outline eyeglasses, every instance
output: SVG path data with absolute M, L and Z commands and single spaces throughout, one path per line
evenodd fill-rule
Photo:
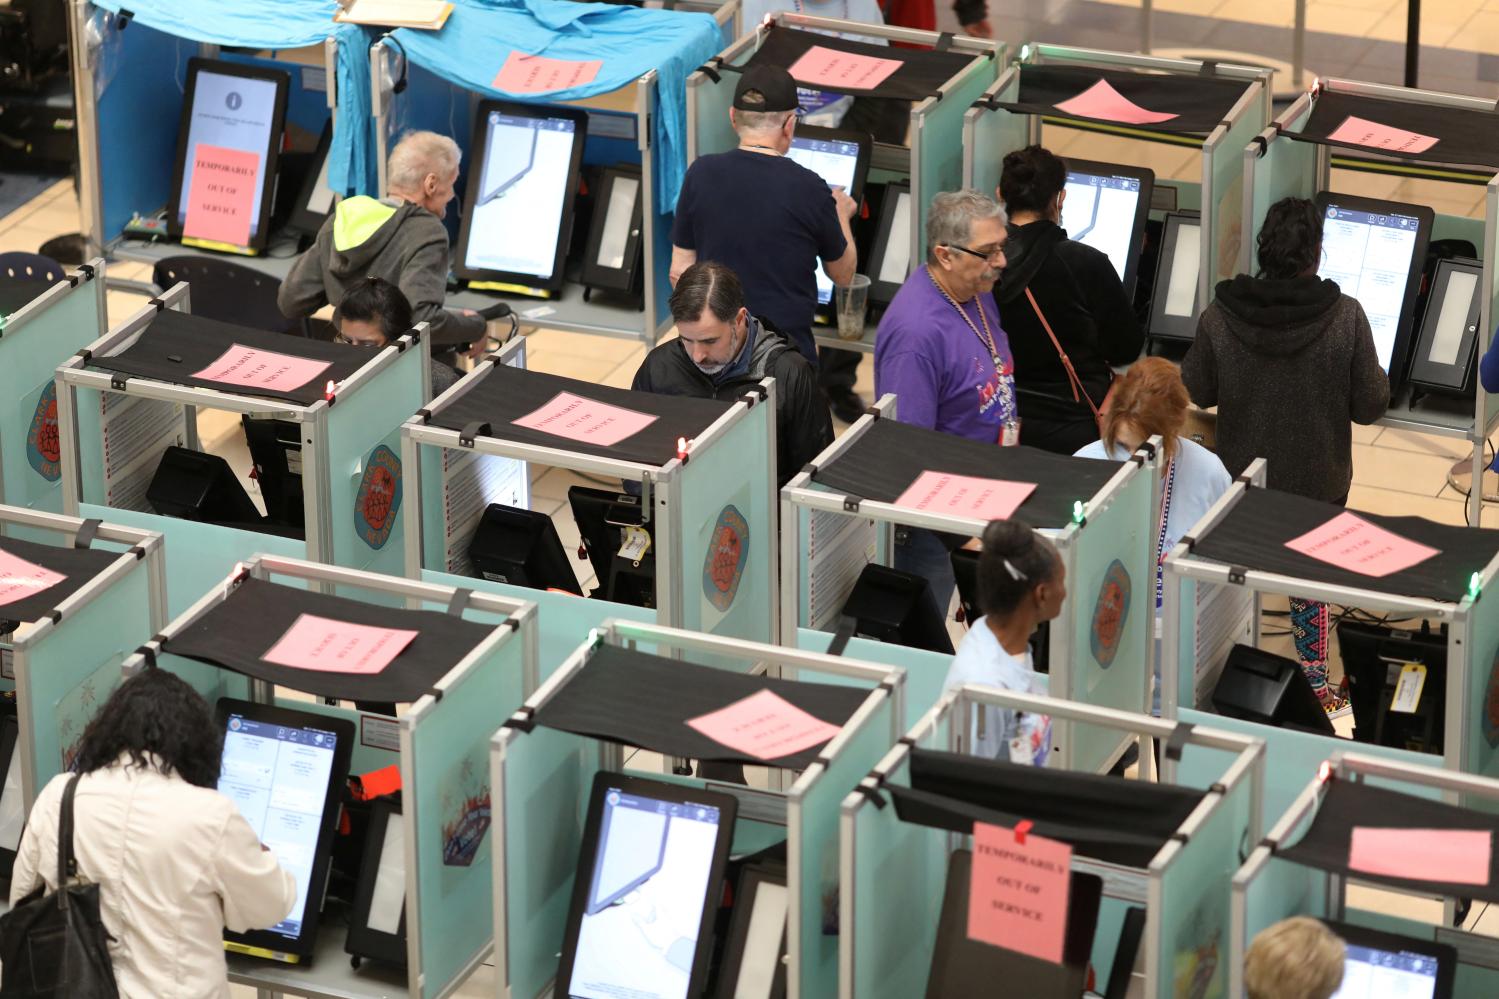
M 1000 258 L 1003 254 L 1003 246 L 997 246 L 984 250 L 975 250 L 956 244 L 942 244 L 951 250 L 956 250 L 974 257 L 988 261 Z
M 335 341 L 342 344 L 358 347 L 367 348 L 374 348 L 383 346 L 375 342 L 355 339 L 341 333 L 336 335 Z

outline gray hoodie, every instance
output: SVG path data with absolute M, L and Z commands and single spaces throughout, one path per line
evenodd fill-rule
M 439 218 L 415 203 L 403 201 L 382 201 L 359 195 L 340 202 L 318 234 L 312 245 L 294 264 L 278 293 L 278 306 L 289 319 L 307 317 L 326 304 L 338 305 L 349 285 L 367 277 L 380 277 L 398 286 L 411 304 L 414 322 L 428 321 L 434 350 L 447 349 L 479 340 L 485 329 L 485 319 L 446 311 L 443 307 L 449 268 L 448 234 Z

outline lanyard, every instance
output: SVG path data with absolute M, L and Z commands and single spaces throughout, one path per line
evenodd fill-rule
M 1170 502 L 1173 490 L 1176 471 L 1174 460 L 1168 463 L 1166 484 L 1163 491 L 1158 538 L 1156 566 L 1156 606 L 1159 610 L 1163 604 L 1163 564 L 1167 553 L 1165 549 Z
M 990 355 L 997 373 L 1004 376 L 1006 368 L 998 352 L 996 342 L 990 328 L 980 300 L 975 295 L 975 303 L 983 329 L 983 333 L 963 308 L 928 269 L 928 276 L 947 302 L 954 308 Z

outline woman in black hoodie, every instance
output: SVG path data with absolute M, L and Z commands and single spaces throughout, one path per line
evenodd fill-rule
M 1351 423 L 1369 424 L 1383 416 L 1389 402 L 1390 384 L 1379 362 L 1369 322 L 1360 304 L 1333 281 L 1316 277 L 1322 254 L 1322 216 L 1311 201 L 1287 197 L 1271 206 L 1257 240 L 1258 276 L 1241 275 L 1218 284 L 1215 299 L 1200 316 L 1196 338 L 1183 361 L 1182 375 L 1193 402 L 1202 407 L 1218 406 L 1217 450 L 1229 473 L 1238 476 L 1255 457 L 1266 457 L 1268 487 L 1340 505 L 1346 502 L 1352 478 Z M 1328 686 L 1327 647 L 1329 626 L 1326 605 L 1292 598 L 1291 611 L 1298 658 L 1330 717 L 1346 712 L 1346 695 Z
M 1009 239 L 1005 246 L 1007 264 L 993 293 L 1013 354 L 1022 443 L 1068 456 L 1101 437 L 1095 409 L 1102 407 L 1113 378 L 1111 365 L 1126 365 L 1139 357 L 1145 335 L 1109 257 L 1095 248 L 1069 239 L 1061 225 L 1067 170 L 1064 160 L 1040 146 L 1031 146 L 1005 156 L 998 194 L 1009 215 Z

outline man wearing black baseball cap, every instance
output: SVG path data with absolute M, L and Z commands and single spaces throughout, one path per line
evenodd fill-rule
M 729 116 L 740 141 L 737 150 L 699 157 L 688 170 L 681 189 L 673 229 L 672 283 L 698 260 L 722 263 L 739 275 L 751 313 L 769 319 L 815 366 L 817 355 L 811 329 L 817 303 L 816 270 L 820 262 L 835 284 L 848 285 L 856 272 L 857 256 L 849 224 L 858 204 L 840 188 L 830 189 L 819 175 L 786 157 L 798 117 L 797 84 L 784 68 L 759 65 L 740 74 Z

